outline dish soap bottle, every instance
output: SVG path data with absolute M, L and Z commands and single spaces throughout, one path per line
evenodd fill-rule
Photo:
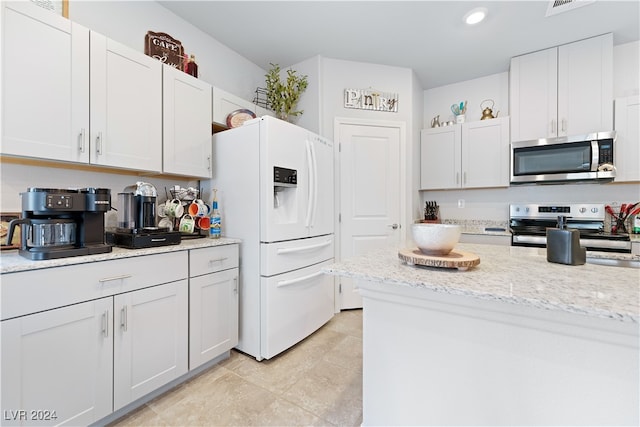
M 580 246 L 580 232 L 576 229 L 566 229 L 566 223 L 567 217 L 558 215 L 557 228 L 546 228 L 547 261 L 550 262 L 571 265 L 583 265 L 586 261 L 586 249 Z
M 221 217 L 218 205 L 217 196 L 217 189 L 213 189 L 213 197 L 211 214 L 210 219 L 210 230 L 209 237 L 215 239 L 221 238 Z

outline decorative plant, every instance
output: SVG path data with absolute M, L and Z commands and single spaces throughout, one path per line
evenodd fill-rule
M 301 94 L 305 91 L 308 85 L 307 75 L 298 75 L 296 71 L 292 69 L 288 69 L 286 82 L 283 83 L 280 78 L 281 69 L 278 64 L 271 64 L 272 67 L 265 76 L 266 80 L 267 100 L 271 109 L 275 112 L 278 117 L 285 120 L 292 116 L 297 116 L 303 113 L 303 110 L 295 110 Z

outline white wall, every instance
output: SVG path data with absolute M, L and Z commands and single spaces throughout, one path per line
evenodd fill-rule
M 442 219 L 474 219 L 508 221 L 508 203 L 557 203 L 586 202 L 616 204 L 640 201 L 640 184 L 613 183 L 608 184 L 584 184 L 517 186 L 508 188 L 430 191 L 420 191 L 421 201 L 414 213 L 414 219 L 422 218 L 424 202 L 433 199 L 439 203 Z M 424 127 L 430 127 L 430 121 L 435 114 L 445 114 L 450 105 L 465 96 L 469 96 L 469 107 L 467 120 L 480 120 L 478 100 L 488 96 L 496 100 L 496 109 L 507 114 L 508 108 L 508 72 L 493 75 L 424 91 Z M 640 86 L 640 68 L 639 63 L 640 41 L 614 46 L 614 96 L 618 97 L 638 94 Z M 464 200 L 465 208 L 458 208 L 458 200 Z
M 451 108 L 452 104 L 456 104 L 467 101 L 466 121 L 477 121 L 481 119 L 481 103 L 486 100 L 493 100 L 493 109 L 494 116 L 497 112 L 500 117 L 508 115 L 509 109 L 509 90 L 508 72 L 501 73 L 431 89 L 424 91 L 424 111 L 423 124 L 425 128 L 429 127 L 434 116 L 440 115 L 440 122 L 455 120 Z M 486 101 L 482 106 L 491 108 L 492 102 Z

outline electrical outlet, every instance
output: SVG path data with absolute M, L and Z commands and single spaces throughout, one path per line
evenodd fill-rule
M 458 208 L 464 208 L 465 206 L 465 200 L 463 199 L 459 199 L 458 202 Z

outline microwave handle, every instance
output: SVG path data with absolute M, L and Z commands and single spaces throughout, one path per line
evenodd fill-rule
M 598 141 L 592 139 L 591 144 L 591 156 L 592 154 L 591 163 L 591 171 L 594 172 L 598 170 L 599 164 L 599 145 Z

